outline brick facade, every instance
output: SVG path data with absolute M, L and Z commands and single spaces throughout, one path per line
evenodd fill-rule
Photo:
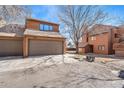
M 124 54 L 124 29 L 117 27 L 110 26 L 104 25 L 98 25 L 94 27 L 96 28 L 96 29 L 90 32 L 82 37 L 82 42 L 80 42 L 79 49 L 80 53 L 82 52 L 82 54 L 87 53 L 103 54 L 114 54 L 119 55 L 119 56 Z M 87 51 L 88 49 L 86 48 L 91 48 L 89 49 L 93 51 Z M 81 47 L 82 49 L 83 51 L 81 51 Z M 87 43 L 88 45 L 85 44 Z M 90 47 L 87 46 L 92 46 Z

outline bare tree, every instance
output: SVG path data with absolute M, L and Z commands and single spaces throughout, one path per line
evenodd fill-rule
M 71 5 L 73 6 L 63 6 L 59 7 L 59 10 L 60 12 L 58 16 L 60 20 L 60 22 L 62 22 L 64 24 L 63 27 L 66 33 L 68 33 L 70 38 L 71 38 L 74 43 L 76 47 L 76 53 L 78 53 L 78 46 L 80 38 L 89 31 L 90 31 L 89 29 L 96 24 L 103 22 L 107 16 L 107 14 L 102 11 L 104 10 L 102 10 L 97 6 L 84 6 L 78 5 L 80 6 L 75 6 Z
M 116 23 L 120 26 L 124 26 L 124 18 L 122 17 L 118 17 L 118 19 Z
M 19 22 L 20 22 L 24 21 L 26 17 L 31 16 L 31 9 L 27 6 L 13 5 L 1 5 L 0 8 L 0 19 L 2 19 L 6 21 L 7 23 L 16 22 L 14 21 Z

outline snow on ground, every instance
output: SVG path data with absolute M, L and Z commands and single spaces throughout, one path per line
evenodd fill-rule
M 72 54 L 65 54 L 64 56 L 62 55 L 39 56 L 36 56 L 23 59 L 24 58 L 18 57 L 6 57 L 0 58 L 0 87 L 27 87 L 31 88 L 36 87 L 40 88 L 55 87 L 69 87 L 73 88 L 78 87 L 103 87 L 101 88 L 108 87 L 119 87 L 121 88 L 124 84 L 124 80 L 120 78 L 117 77 L 117 75 L 118 71 L 123 70 L 124 70 L 124 59 L 103 58 L 96 58 L 96 61 L 92 63 L 86 62 L 82 57 L 82 61 L 80 61 L 74 57 L 76 56 Z M 101 61 L 101 60 L 105 60 L 106 61 Z

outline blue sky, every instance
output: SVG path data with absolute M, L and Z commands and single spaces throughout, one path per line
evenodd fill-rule
M 36 18 L 49 21 L 58 22 L 57 13 L 58 10 L 57 10 L 56 6 L 48 5 L 33 5 L 31 6 L 30 6 L 32 10 L 32 17 L 35 18 Z
M 50 5 L 34 5 L 30 6 L 32 10 L 32 17 L 35 18 L 45 20 L 54 22 L 58 22 L 59 21 L 57 17 L 57 14 L 58 10 L 56 6 Z M 102 6 L 104 5 L 100 6 L 100 8 L 101 6 L 104 11 L 105 9 L 105 12 L 109 13 L 109 15 L 114 19 L 110 22 L 105 23 L 107 24 L 109 24 L 113 25 L 117 24 L 116 21 L 117 20 L 121 20 L 118 18 L 124 19 L 124 6 L 115 5 L 107 6 Z

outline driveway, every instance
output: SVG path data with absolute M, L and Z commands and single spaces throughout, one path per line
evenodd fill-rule
M 124 84 L 124 80 L 120 78 L 116 77 L 118 76 L 118 71 L 122 70 L 123 69 L 124 71 L 124 59 L 113 59 L 107 58 L 112 61 L 108 62 L 101 62 L 100 59 L 102 60 L 104 58 L 97 58 L 95 62 L 91 63 L 87 62 L 83 59 L 80 61 L 74 57 L 77 55 L 69 54 L 67 54 L 63 55 L 65 56 L 61 55 L 40 56 L 31 57 L 23 59 L 24 58 L 18 57 L 6 57 L 0 58 L 0 87 L 13 87 L 26 88 L 24 87 L 33 88 L 37 88 L 35 87 L 42 88 L 56 88 L 61 87 L 66 88 L 64 87 L 77 88 L 87 87 L 89 88 L 96 87 L 94 88 L 100 87 L 104 88 L 105 87 L 119 87 L 121 88 Z

